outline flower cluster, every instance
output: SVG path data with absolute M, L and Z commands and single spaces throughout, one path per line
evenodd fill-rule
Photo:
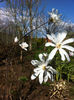
M 66 38 L 67 34 L 66 32 L 62 32 L 60 33 L 54 34 L 48 35 L 50 34 L 47 35 L 48 39 L 52 41 L 53 42 L 47 42 L 45 45 L 46 47 L 51 46 L 55 48 L 50 52 L 48 56 L 46 55 L 48 54 L 42 53 L 44 54 L 39 54 L 40 61 L 36 60 L 32 60 L 31 63 L 32 65 L 37 66 L 34 70 L 34 74 L 32 74 L 31 79 L 34 80 L 38 75 L 39 79 L 39 81 L 41 85 L 43 81 L 46 82 L 47 82 L 48 78 L 50 78 L 53 82 L 53 75 L 57 73 L 57 71 L 53 68 L 51 68 L 53 67 L 48 65 L 51 60 L 52 60 L 58 50 L 61 56 L 61 61 L 62 59 L 64 61 L 66 57 L 69 62 L 70 60 L 68 53 L 63 49 L 66 49 L 70 51 L 74 52 L 74 48 L 71 46 L 70 46 L 66 44 L 74 42 L 74 38 L 71 38 L 64 40 Z M 47 60 L 44 59 L 47 57 Z
M 43 53 L 41 54 L 40 52 L 39 57 L 40 61 L 36 60 L 32 60 L 31 63 L 31 64 L 35 66 L 34 71 L 33 69 L 34 73 L 34 74 L 31 75 L 31 80 L 37 79 L 35 78 L 38 77 L 39 79 L 39 83 L 42 84 L 43 82 L 47 82 L 49 78 L 52 82 L 54 80 L 54 76 L 57 72 L 53 67 L 49 65 L 49 63 L 55 56 L 57 51 L 59 51 L 60 57 L 61 55 L 61 60 L 64 61 L 67 59 L 69 62 L 70 60 L 70 59 L 69 55 L 71 56 L 74 56 L 74 49 L 73 47 L 68 45 L 69 43 L 73 43 L 74 42 L 74 38 L 70 38 L 65 40 L 66 36 L 67 36 L 67 32 L 65 31 L 59 32 L 58 30 L 58 32 L 54 34 L 53 33 L 49 34 L 51 35 L 47 34 L 47 38 L 51 41 L 49 41 L 46 43 L 45 44 L 46 47 L 52 46 L 54 48 L 49 54 L 45 53 Z M 61 15 L 58 14 L 58 10 L 52 9 L 52 12 L 49 12 L 50 17 L 50 21 L 52 21 L 52 23 L 56 23 L 60 21 L 61 21 L 60 18 Z M 26 42 L 22 42 L 22 43 L 18 45 L 23 49 L 27 51 L 28 44 Z M 15 36 L 14 42 L 16 43 L 18 42 L 18 38 L 16 37 Z M 67 52 L 69 49 L 69 54 Z M 67 50 L 67 51 L 65 50 L 66 48 Z
M 72 54 L 73 56 L 74 48 L 73 47 L 68 45 L 70 43 L 74 42 L 74 38 L 70 38 L 65 40 L 66 36 L 67 36 L 67 32 L 65 31 L 59 32 L 58 30 L 58 32 L 54 34 L 53 33 L 49 34 L 51 35 L 47 34 L 47 37 L 50 41 L 45 44 L 46 47 L 52 46 L 54 48 L 49 54 L 49 55 L 44 54 L 46 53 L 40 54 L 39 53 L 39 57 L 40 61 L 36 60 L 32 60 L 31 63 L 32 65 L 37 66 L 33 71 L 34 71 L 34 74 L 32 74 L 31 79 L 32 80 L 36 79 L 36 77 L 39 77 L 39 83 L 42 84 L 42 82 L 47 82 L 48 78 L 53 81 L 54 79 L 53 75 L 57 73 L 57 71 L 51 66 L 49 66 L 49 62 L 53 59 L 56 54 L 57 51 L 59 51 L 59 53 L 61 56 L 61 60 L 64 61 L 67 59 L 69 61 L 70 61 L 70 57 L 68 56 Z M 53 23 L 56 23 L 61 21 L 60 18 L 60 16 L 62 15 L 58 14 L 58 10 L 52 9 L 52 12 L 49 12 L 50 17 L 50 21 Z M 68 54 L 65 49 L 67 49 L 67 52 L 69 49 L 69 55 Z
M 18 45 L 23 49 L 27 51 L 28 44 L 26 42 L 22 42 L 22 43 Z M 17 35 L 14 39 L 14 42 L 17 43 L 19 39 L 18 40 Z

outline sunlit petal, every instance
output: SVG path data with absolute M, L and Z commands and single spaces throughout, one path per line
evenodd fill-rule
M 34 80 L 36 77 L 33 73 L 31 76 L 31 80 Z
M 48 78 L 48 77 L 47 73 L 44 78 L 44 82 L 47 82 Z
M 34 72 L 36 72 L 40 70 L 42 68 L 38 67 L 34 69 Z
M 61 32 L 63 33 L 58 33 L 58 35 L 57 39 L 58 39 L 60 43 L 66 38 L 67 32 Z
M 65 60 L 65 56 L 62 51 L 62 49 L 59 49 L 59 52 L 61 56 L 61 60 L 65 61 L 63 60 Z
M 54 68 L 53 69 L 51 65 L 49 68 L 50 72 L 51 70 L 53 74 L 56 74 L 57 72 Z
M 43 80 L 43 75 L 44 71 L 42 71 L 39 75 L 39 83 L 42 84 Z
M 39 54 L 39 58 L 43 63 L 45 61 L 44 58 L 43 54 Z
M 67 53 L 64 49 L 61 49 L 63 53 L 66 57 L 69 62 L 70 60 L 69 55 Z
M 74 51 L 74 48 L 71 46 L 65 45 L 61 47 L 67 49 L 69 49 L 67 50 Z
M 37 60 L 32 60 L 31 63 L 32 65 L 37 66 L 42 63 Z
M 63 45 L 74 42 L 74 38 L 69 38 L 71 39 L 68 39 L 63 42 L 62 41 L 62 45 Z
M 47 74 L 50 80 L 51 80 L 51 74 L 47 72 Z
M 47 60 L 50 61 L 48 60 L 52 60 L 56 53 L 58 49 L 56 48 L 54 48 L 50 53 Z
M 47 34 L 48 39 L 55 43 L 55 41 L 53 37 L 51 35 Z
M 52 46 L 54 47 L 56 45 L 50 42 L 48 42 L 44 45 L 47 46 L 45 47 Z

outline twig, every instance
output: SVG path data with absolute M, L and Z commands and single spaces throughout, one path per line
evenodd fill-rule
M 48 23 L 48 21 L 44 23 L 34 29 L 29 32 L 28 32 L 22 37 L 21 38 L 18 42 L 22 40 L 25 36 L 36 30 L 42 26 L 43 26 Z
M 49 97 L 51 98 L 59 91 L 57 90 L 55 91 L 54 91 L 52 95 Z
M 42 26 L 48 23 L 48 21 L 46 21 L 46 22 L 40 25 L 34 29 L 29 32 L 27 32 L 24 36 L 20 38 L 18 42 L 13 45 L 9 51 L 9 54 L 12 50 L 13 49 L 14 49 L 17 44 L 18 43 L 27 35 L 34 31 L 38 29 Z

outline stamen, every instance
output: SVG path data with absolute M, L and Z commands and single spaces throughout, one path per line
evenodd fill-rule
M 61 48 L 61 44 L 59 43 L 57 43 L 56 46 L 56 48 Z
M 46 68 L 46 66 L 42 66 L 44 67 L 41 69 L 45 70 Z

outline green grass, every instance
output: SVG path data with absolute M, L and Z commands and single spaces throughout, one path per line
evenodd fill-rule
M 22 81 L 23 82 L 29 81 L 27 80 L 29 79 L 25 76 L 21 76 L 18 80 Z

